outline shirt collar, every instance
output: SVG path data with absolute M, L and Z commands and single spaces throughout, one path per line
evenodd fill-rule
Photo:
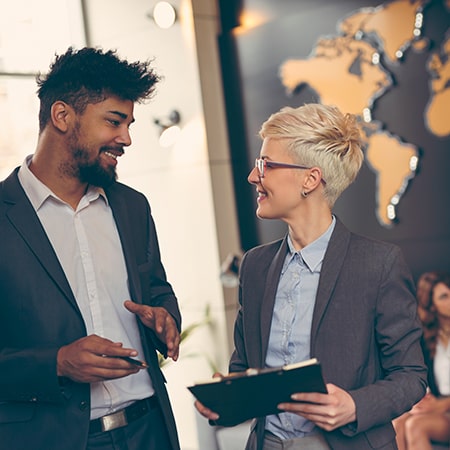
M 21 166 L 18 173 L 19 180 L 35 210 L 38 211 L 47 199 L 51 197 L 61 202 L 63 201 L 55 194 L 30 171 L 29 166 L 32 158 L 32 154 L 26 157 Z M 90 185 L 89 184 L 85 197 L 88 202 L 91 202 L 101 196 L 108 205 L 108 200 L 104 191 L 103 188 Z
M 296 251 L 289 235 L 287 237 L 287 241 L 289 253 L 285 266 L 285 269 L 292 259 L 298 254 L 312 273 L 319 265 L 323 261 L 328 244 L 335 226 L 336 220 L 335 216 L 333 214 L 331 224 L 325 232 L 317 239 L 299 251 Z

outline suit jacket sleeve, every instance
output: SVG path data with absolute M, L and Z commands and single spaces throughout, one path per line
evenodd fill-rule
M 374 324 L 376 349 L 374 361 L 379 364 L 379 368 L 373 372 L 375 376 L 372 382 L 368 378 L 367 385 L 349 390 L 356 404 L 357 418 L 356 426 L 343 429 L 344 433 L 356 433 L 371 428 L 399 415 L 408 410 L 425 394 L 427 370 L 424 364 L 420 343 L 422 333 L 420 324 L 417 317 L 417 305 L 409 271 L 400 251 L 397 247 L 392 247 L 379 262 L 382 267 L 377 298 L 375 304 Z
M 0 401 L 37 402 L 63 403 L 66 399 L 65 387 L 61 385 L 56 373 L 56 357 L 59 347 L 86 335 L 84 323 L 72 292 L 62 269 L 40 222 L 32 206 L 21 187 L 15 170 L 0 186 L 0 381 Z

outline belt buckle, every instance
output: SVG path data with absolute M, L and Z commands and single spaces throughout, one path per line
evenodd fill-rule
M 112 430 L 121 427 L 126 426 L 128 423 L 124 409 L 117 412 L 106 416 L 101 417 L 101 424 L 103 432 Z

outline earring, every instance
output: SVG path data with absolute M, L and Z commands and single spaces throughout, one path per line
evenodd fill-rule
M 309 193 L 305 191 L 302 191 L 301 194 L 303 198 L 307 198 L 307 197 Z

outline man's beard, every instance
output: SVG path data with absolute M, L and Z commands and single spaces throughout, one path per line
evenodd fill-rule
M 87 183 L 94 186 L 106 188 L 116 181 L 117 174 L 114 166 L 102 167 L 100 160 L 98 159 L 92 162 L 87 162 L 83 156 L 86 154 L 84 149 L 79 148 L 75 153 L 74 156 L 78 163 L 78 178 L 83 183 Z
M 94 161 L 90 161 L 90 156 L 92 152 L 87 147 L 80 145 L 80 123 L 78 122 L 75 127 L 73 133 L 70 138 L 69 137 L 72 150 L 73 164 L 72 169 L 67 169 L 83 183 L 87 183 L 94 186 L 106 188 L 116 181 L 117 177 L 116 169 L 114 166 L 102 167 L 100 157 L 102 152 L 109 150 L 109 147 L 101 147 L 98 153 L 97 157 Z M 119 150 L 123 153 L 123 148 Z

